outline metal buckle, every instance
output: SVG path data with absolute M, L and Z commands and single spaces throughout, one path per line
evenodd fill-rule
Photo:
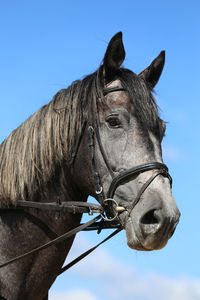
M 99 190 L 97 190 L 95 191 L 97 195 L 101 194 L 103 190 L 102 186 L 100 186 Z
M 101 211 L 100 210 L 91 208 L 88 213 L 89 216 L 91 216 L 95 213 L 100 213 Z

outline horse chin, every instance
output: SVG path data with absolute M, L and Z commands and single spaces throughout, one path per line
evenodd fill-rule
M 163 248 L 167 243 L 168 242 L 168 238 L 163 236 L 163 237 L 158 235 L 158 236 L 154 234 L 150 234 L 144 237 L 139 227 L 136 223 L 135 225 L 134 222 L 131 217 L 129 217 L 125 224 L 124 229 L 126 230 L 126 234 L 127 244 L 131 249 L 133 249 L 141 251 L 146 251 L 159 250 Z

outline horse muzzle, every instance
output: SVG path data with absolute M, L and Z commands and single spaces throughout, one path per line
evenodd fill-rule
M 128 170 L 113 179 L 110 186 L 107 196 L 110 197 L 103 201 L 106 211 L 110 212 L 111 217 L 108 219 L 111 221 L 118 219 L 123 227 L 126 231 L 127 239 L 127 244 L 132 248 L 139 250 L 144 250 L 149 251 L 163 248 L 166 244 L 169 238 L 172 236 L 179 221 L 180 213 L 177 207 L 174 199 L 172 195 L 166 199 L 165 194 L 165 188 L 163 192 L 153 189 L 153 193 L 149 195 L 149 190 L 148 188 L 153 181 L 159 176 L 168 178 L 171 186 L 172 184 L 172 180 L 167 168 L 164 164 L 154 162 L 135 167 Z M 114 198 L 117 187 L 124 184 L 127 179 L 131 181 L 133 175 L 137 175 L 148 170 L 154 170 L 152 176 L 142 185 L 133 201 L 128 203 L 126 206 L 120 206 Z M 147 200 L 151 198 L 151 202 Z
M 163 200 L 158 198 L 153 200 L 153 205 L 149 203 L 145 204 L 144 200 L 138 203 L 134 210 L 132 210 L 130 214 L 126 211 L 119 214 L 119 218 L 123 226 L 126 231 L 127 243 L 130 248 L 138 250 L 150 251 L 153 250 L 158 250 L 164 247 L 173 234 L 179 221 L 180 213 L 175 203 L 174 204 L 172 209 L 165 205 Z

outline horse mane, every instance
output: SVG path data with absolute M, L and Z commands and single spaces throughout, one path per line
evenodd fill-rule
M 44 194 L 50 189 L 57 191 L 59 186 L 59 192 L 64 194 L 68 184 L 60 186 L 59 185 L 59 174 L 62 173 L 64 177 L 70 172 L 69 161 L 77 140 L 81 134 L 82 128 L 84 123 L 89 120 L 93 123 L 97 123 L 98 109 L 99 105 L 103 102 L 103 85 L 100 74 L 101 72 L 101 66 L 98 71 L 86 77 L 82 80 L 76 81 L 66 89 L 60 90 L 47 105 L 44 106 L 35 113 L 9 135 L 0 146 L 0 202 L 5 204 L 14 203 L 18 200 L 37 200 L 36 196 L 42 192 Z M 160 120 L 156 103 L 152 95 L 151 90 L 144 81 L 132 72 L 126 69 L 121 69 L 116 73 L 117 78 L 121 80 L 122 84 L 128 91 L 138 119 L 143 125 L 158 135 L 160 124 Z

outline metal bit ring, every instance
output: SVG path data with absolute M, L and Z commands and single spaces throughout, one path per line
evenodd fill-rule
M 112 222 L 113 221 L 118 217 L 118 213 L 116 210 L 116 213 L 113 218 L 111 218 L 105 217 L 103 213 L 101 213 L 101 216 L 104 221 Z M 106 203 L 105 202 L 111 201 L 112 202 L 116 205 L 117 208 L 118 204 L 119 203 L 115 202 L 117 201 L 111 198 L 108 198 L 104 200 L 102 204 L 102 205 Z

